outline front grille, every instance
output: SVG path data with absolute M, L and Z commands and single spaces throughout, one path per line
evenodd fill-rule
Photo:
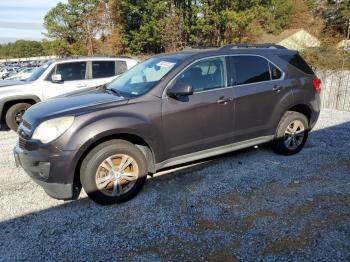
M 25 120 L 23 120 L 22 123 L 22 125 L 28 129 L 31 129 L 32 127 L 30 123 Z
M 38 144 L 33 141 L 30 141 L 25 139 L 21 137 L 19 137 L 19 139 L 18 144 L 21 149 L 24 149 L 29 151 L 33 151 L 38 149 Z
M 20 148 L 25 149 L 27 144 L 27 140 L 26 140 L 21 137 L 19 137 L 19 146 Z

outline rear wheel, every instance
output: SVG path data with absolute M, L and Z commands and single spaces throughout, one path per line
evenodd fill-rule
M 284 115 L 281 120 L 276 131 L 275 138 L 273 145 L 274 150 L 278 153 L 285 155 L 290 155 L 298 153 L 303 147 L 307 139 L 308 135 L 308 120 L 305 115 L 297 112 L 291 111 L 287 111 Z
M 96 147 L 87 155 L 82 164 L 80 172 L 80 177 L 83 188 L 91 199 L 97 203 L 104 205 L 107 205 L 126 201 L 134 197 L 142 189 L 147 177 L 146 160 L 142 152 L 133 144 L 123 140 L 112 140 L 103 143 Z
M 6 123 L 9 128 L 15 131 L 17 131 L 17 130 L 19 126 L 22 121 L 22 118 L 25 112 L 31 105 L 32 104 L 26 103 L 19 103 L 11 106 L 6 113 Z

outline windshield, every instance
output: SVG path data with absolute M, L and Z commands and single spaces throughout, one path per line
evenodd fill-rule
M 45 63 L 42 66 L 38 67 L 35 69 L 34 70 L 29 78 L 27 78 L 27 81 L 34 81 L 38 79 L 46 70 L 53 62 L 54 61 L 49 61 Z
M 112 89 L 118 93 L 124 96 L 138 96 L 144 94 L 150 90 L 161 81 L 163 77 L 171 71 L 179 61 L 178 59 L 167 57 L 155 57 L 147 60 L 137 65 L 117 78 L 108 85 L 106 89 Z

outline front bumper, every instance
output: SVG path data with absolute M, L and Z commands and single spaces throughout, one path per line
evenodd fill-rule
M 18 143 L 14 149 L 14 155 L 17 166 L 21 166 L 30 177 L 33 180 L 44 189 L 47 194 L 52 197 L 58 199 L 69 200 L 77 198 L 80 192 L 80 187 L 75 187 L 74 182 L 74 168 L 71 163 L 75 155 L 75 151 L 62 151 L 58 154 L 48 154 L 47 151 L 41 152 L 40 148 L 35 151 L 30 151 L 21 148 Z

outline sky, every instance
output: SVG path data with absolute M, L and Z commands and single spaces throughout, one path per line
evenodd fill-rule
M 43 25 L 44 21 L 44 17 L 47 12 L 59 2 L 67 2 L 67 0 L 0 0 L 0 43 L 13 42 L 19 39 L 34 40 L 39 40 L 44 38 L 43 32 L 45 32 Z

